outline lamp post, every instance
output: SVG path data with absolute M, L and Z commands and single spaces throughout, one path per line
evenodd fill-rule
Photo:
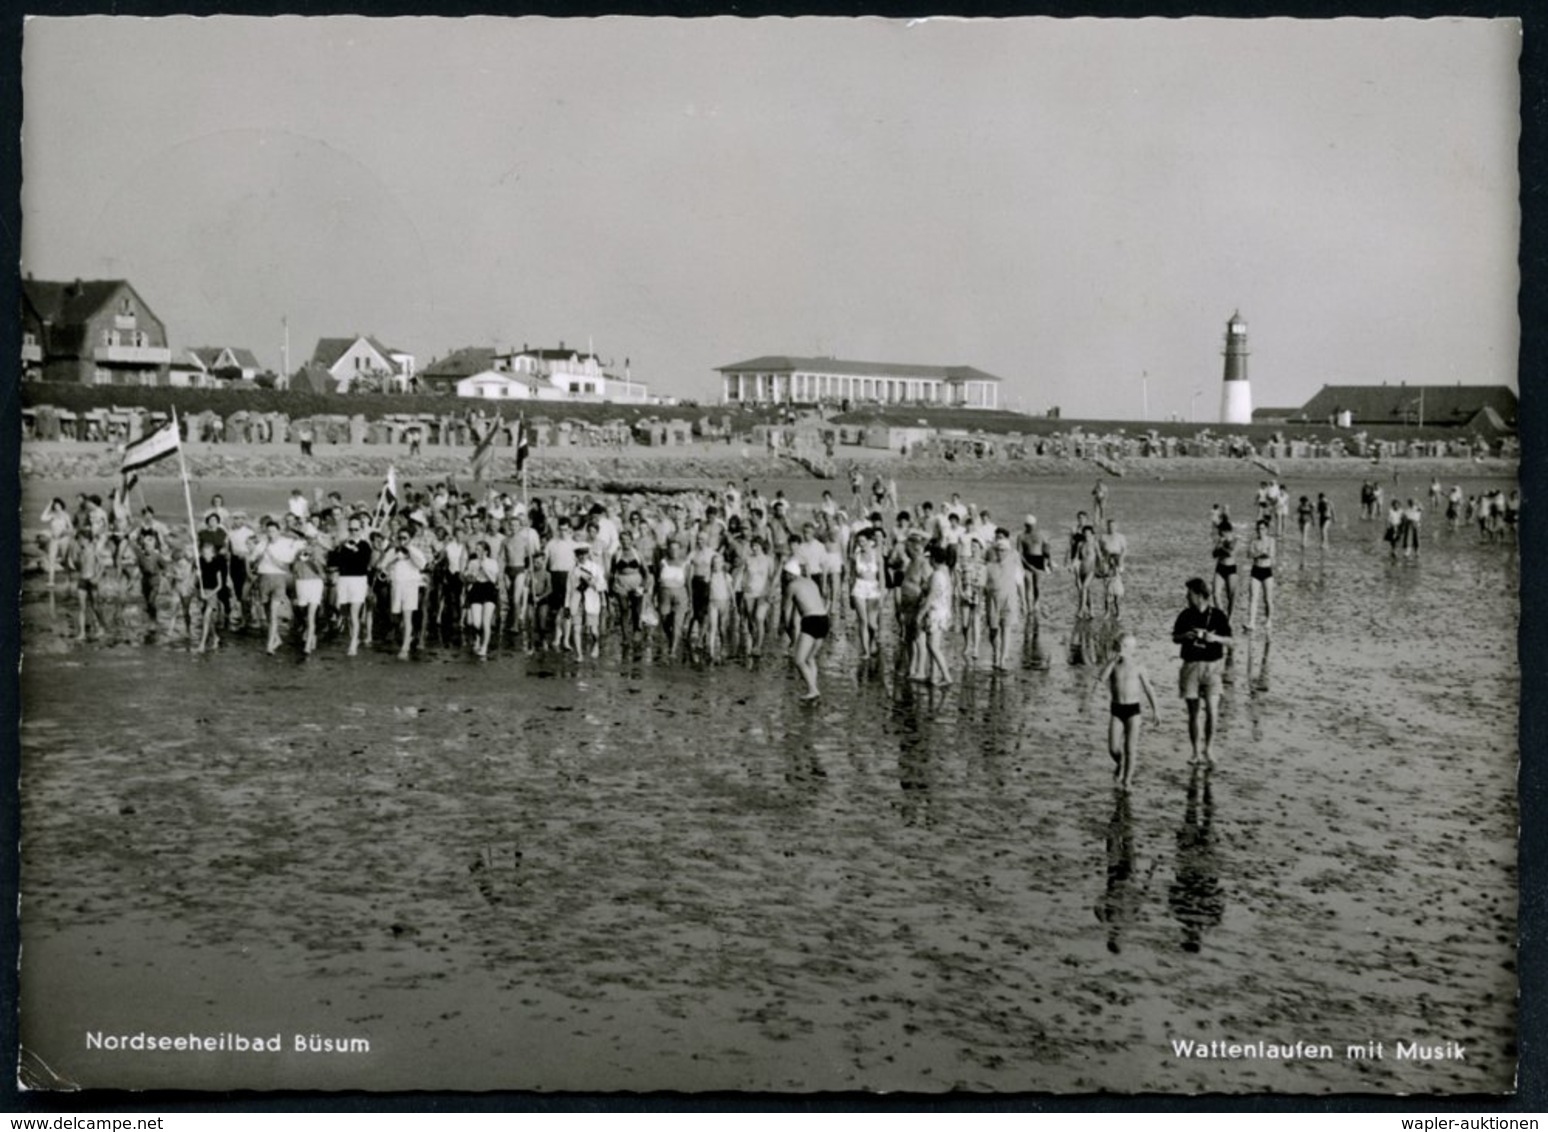
M 1190 423 L 1196 423 L 1196 403 L 1198 398 L 1202 392 L 1202 387 L 1196 387 L 1191 396 L 1190 401 Z

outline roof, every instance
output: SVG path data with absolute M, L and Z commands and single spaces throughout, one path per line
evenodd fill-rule
M 431 363 L 417 373 L 421 380 L 449 379 L 455 380 L 491 369 L 497 352 L 493 347 L 466 347 L 452 352 L 447 357 Z
M 514 350 L 505 356 L 521 357 L 519 356 L 533 357 L 543 360 L 560 360 L 574 357 L 581 360 L 596 359 L 600 365 L 600 358 L 593 353 L 573 348 L 564 348 L 524 348 L 518 351 Z
M 238 367 L 256 369 L 261 368 L 254 354 L 249 349 L 217 346 L 189 347 L 188 352 L 196 357 L 203 366 L 207 369 L 215 365 L 222 353 L 229 349 Z
M 805 372 L 859 376 L 918 378 L 952 381 L 988 381 L 999 382 L 1004 379 L 969 366 L 940 366 L 843 360 L 829 357 L 808 357 L 769 355 L 716 368 L 719 373 L 742 372 L 784 373 Z
M 1518 415 L 1518 396 L 1506 385 L 1388 385 L 1372 386 L 1342 386 L 1326 385 L 1300 410 L 1308 419 L 1321 420 L 1339 412 L 1349 411 L 1356 422 L 1373 423 L 1396 422 L 1417 417 L 1422 392 L 1424 424 L 1464 424 L 1484 407 L 1492 408 L 1504 422 L 1514 422 Z
M 313 360 L 304 364 L 291 379 L 290 386 L 292 390 L 316 393 L 336 393 L 340 383 L 328 372 L 327 367 Z
M 1491 433 L 1495 434 L 1512 431 L 1496 410 L 1492 406 L 1484 405 L 1467 422 L 1467 428 L 1472 431 L 1483 433 Z
M 358 342 L 364 341 L 386 361 L 390 362 L 394 354 L 406 354 L 406 352 L 384 346 L 371 335 L 357 335 L 349 338 L 337 338 L 327 337 L 319 339 L 311 361 L 320 364 L 325 368 L 330 368 L 352 347 Z
M 78 280 L 70 282 L 45 281 L 26 279 L 22 281 L 24 299 L 30 303 L 41 319 L 57 324 L 82 324 L 104 306 L 120 288 L 128 286 L 126 280 Z

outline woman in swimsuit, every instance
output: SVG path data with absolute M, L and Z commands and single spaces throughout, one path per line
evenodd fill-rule
M 1315 509 L 1308 496 L 1304 495 L 1300 497 L 1297 509 L 1297 516 L 1300 541 L 1300 548 L 1303 558 L 1305 552 L 1308 535 L 1312 525 Z
M 1271 524 L 1269 519 L 1260 519 L 1256 525 L 1254 537 L 1248 547 L 1252 562 L 1250 573 L 1249 608 L 1248 632 L 1255 628 L 1258 605 L 1261 598 L 1264 612 L 1265 630 L 1272 626 L 1273 571 L 1275 555 L 1275 541 L 1271 533 Z
M 474 646 L 475 654 L 480 657 L 487 656 L 492 631 L 498 610 L 501 567 L 493 555 L 491 543 L 486 537 L 477 541 L 474 554 L 468 558 L 464 568 L 465 591 L 467 598 L 469 624 L 477 636 Z
M 905 553 L 907 560 L 895 600 L 900 629 L 903 635 L 905 648 L 899 659 L 907 659 L 910 679 L 924 681 L 928 675 L 921 613 L 933 571 L 923 534 L 915 530 L 905 541 Z
M 1097 540 L 1094 528 L 1086 524 L 1074 537 L 1071 549 L 1071 564 L 1077 586 L 1077 617 L 1088 617 L 1092 615 L 1091 598 L 1092 582 L 1097 572 L 1099 558 Z
M 657 606 L 662 628 L 668 639 L 670 654 L 674 656 L 678 652 L 687 622 L 689 611 L 687 584 L 689 566 L 681 543 L 675 538 L 668 542 L 667 555 L 659 565 L 656 586 Z
M 716 551 L 712 555 L 708 581 L 709 593 L 708 611 L 705 630 L 710 660 L 720 660 L 723 642 L 732 625 L 732 580 L 723 553 Z
M 47 528 L 41 540 L 45 555 L 45 568 L 47 575 L 47 585 L 50 590 L 54 587 L 56 571 L 67 557 L 74 531 L 74 523 L 63 500 L 54 498 L 41 517 Z
M 1217 528 L 1216 540 L 1212 553 L 1216 561 L 1214 572 L 1211 599 L 1213 605 L 1225 612 L 1228 619 L 1233 615 L 1236 586 L 1237 565 L 1235 560 L 1236 538 L 1232 524 L 1228 518 L 1222 518 Z M 1223 604 L 1221 600 L 1222 591 L 1225 599 Z
M 870 528 L 863 528 L 855 534 L 850 569 L 854 580 L 851 589 L 851 601 L 857 617 L 861 657 L 871 657 L 879 654 L 879 626 L 882 591 L 882 560 L 876 548 L 875 532 Z
M 769 596 L 775 565 L 774 559 L 770 557 L 766 540 L 761 536 L 755 535 L 749 540 L 747 553 L 739 566 L 740 582 L 746 626 L 746 645 L 753 657 L 761 655 L 767 626 L 770 606 Z
M 934 545 L 929 552 L 932 568 L 927 593 L 921 604 L 919 619 L 927 658 L 924 680 L 945 685 L 952 684 L 949 666 L 944 653 L 945 641 L 950 628 L 952 616 L 952 575 L 946 548 Z M 941 675 L 939 681 L 934 680 L 937 672 Z
M 956 568 L 956 585 L 960 624 L 963 637 L 965 659 L 974 661 L 982 632 L 981 606 L 986 572 L 981 542 L 976 537 L 967 540 L 965 552 L 960 558 Z
M 619 545 L 613 559 L 611 570 L 613 595 L 619 608 L 620 621 L 628 624 L 631 633 L 638 633 L 646 590 L 646 568 L 645 559 L 635 545 L 634 530 L 626 527 L 619 532 Z

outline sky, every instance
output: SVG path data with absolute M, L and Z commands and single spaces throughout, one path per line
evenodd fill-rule
M 1327 383 L 1517 384 L 1519 24 L 1509 20 L 1295 20 L 465 19 L 29 17 L 23 33 L 22 270 L 40 279 L 127 278 L 167 327 L 172 346 L 241 345 L 279 371 L 288 323 L 290 369 L 309 358 L 318 338 L 368 333 L 427 362 L 462 346 L 582 346 L 663 394 L 717 401 L 718 367 L 769 353 L 978 368 L 1003 378 L 1001 404 L 1027 412 L 1116 419 L 1211 419 L 1218 410 L 1225 322 L 1237 310 L 1248 321 L 1254 405 L 1299 406 Z

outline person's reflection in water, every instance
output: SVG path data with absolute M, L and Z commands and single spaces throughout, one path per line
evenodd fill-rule
M 809 710 L 795 713 L 787 713 L 789 726 L 780 745 L 784 768 L 784 780 L 792 789 L 792 795 L 808 802 L 815 800 L 826 782 L 827 774 L 818 757 L 818 745 L 831 739 L 831 734 L 821 721 L 820 713 Z
M 1271 646 L 1270 642 L 1265 639 L 1261 652 L 1261 659 L 1254 665 L 1255 654 L 1252 644 L 1248 643 L 1248 679 L 1250 690 L 1248 709 L 1254 741 L 1261 741 L 1263 729 L 1264 702 L 1270 689 L 1269 657 Z
M 1097 618 L 1078 618 L 1071 630 L 1069 664 L 1077 666 L 1101 666 L 1115 650 L 1117 642 L 1123 634 L 1122 625 L 1116 617 L 1105 616 Z
M 1221 923 L 1225 901 L 1219 878 L 1219 864 L 1216 858 L 1213 827 L 1213 803 L 1210 784 L 1210 767 L 1194 766 L 1190 778 L 1184 820 L 1176 835 L 1175 879 L 1170 889 L 1169 902 L 1171 913 L 1183 929 L 1182 950 L 1199 953 L 1205 931 Z
M 1052 655 L 1046 640 L 1042 635 L 1040 618 L 1032 617 L 1027 624 L 1023 640 L 1023 664 L 1025 668 L 1037 671 L 1047 671 L 1052 665 Z
M 1265 640 L 1255 668 L 1253 664 L 1255 657 L 1254 651 L 1249 650 L 1249 683 L 1255 698 L 1262 693 L 1266 693 L 1270 690 L 1269 661 L 1271 646 L 1270 640 Z
M 907 681 L 899 681 L 899 692 L 893 703 L 893 721 L 899 736 L 898 776 L 901 796 L 899 811 L 906 826 L 934 826 L 938 817 L 936 810 L 937 798 L 933 788 L 931 737 L 928 726 L 929 720 L 920 710 L 918 693 Z
M 1120 953 L 1122 931 L 1137 919 L 1144 894 L 1135 877 L 1135 843 L 1131 812 L 1130 794 L 1115 790 L 1113 811 L 1106 832 L 1106 884 L 1103 896 L 1095 907 L 1096 918 L 1107 925 L 1107 949 L 1114 954 Z
M 1091 666 L 1100 664 L 1098 645 L 1099 637 L 1094 620 L 1089 617 L 1078 617 L 1072 627 L 1068 647 L 1068 663 L 1072 666 Z

